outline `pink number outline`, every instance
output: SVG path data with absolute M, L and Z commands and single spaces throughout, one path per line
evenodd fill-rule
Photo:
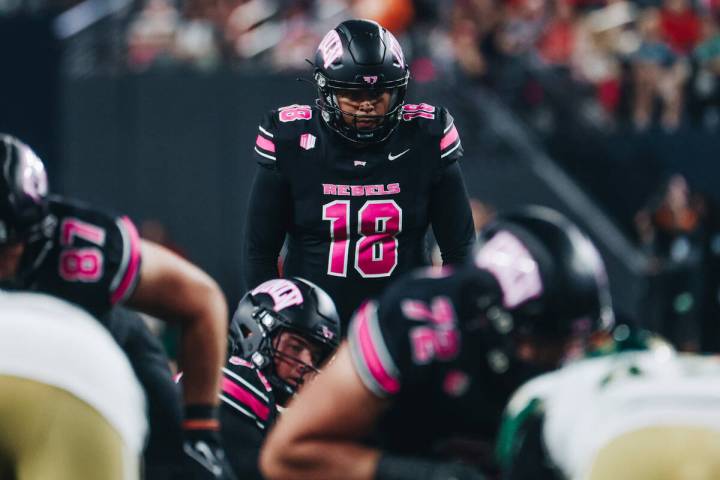
M 79 248 L 63 250 L 59 258 L 59 274 L 65 281 L 77 281 L 89 283 L 97 281 L 102 276 L 104 259 L 102 251 L 97 248 L 91 247 L 89 248 Z M 104 246 L 106 238 L 105 229 L 70 216 L 63 220 L 60 227 L 61 233 L 60 243 L 65 246 L 72 245 L 76 237 L 82 239 L 99 246 Z M 91 267 L 87 269 L 85 261 L 91 261 Z
M 285 123 L 294 121 L 299 120 L 310 120 L 312 117 L 312 110 L 310 106 L 306 105 L 301 105 L 295 104 L 289 106 L 283 107 L 279 109 L 279 120 Z
M 350 225 L 349 221 L 350 213 L 350 200 L 337 200 L 323 205 L 323 220 L 330 221 L 330 228 L 331 244 L 328 262 L 327 274 L 332 276 L 347 277 L 347 272 L 348 256 L 349 250 L 348 245 L 350 230 Z
M 430 306 L 421 300 L 404 300 L 401 305 L 402 313 L 410 320 L 429 322 L 431 324 L 414 327 L 409 332 L 414 362 L 421 365 L 429 363 L 434 359 L 445 361 L 455 358 L 459 352 L 460 346 L 460 334 L 456 327 L 456 315 L 452 303 L 448 297 L 441 296 L 433 298 Z
M 398 241 L 396 237 L 402 230 L 402 210 L 394 200 L 372 200 L 365 202 L 358 213 L 358 232 L 361 238 L 356 242 L 354 267 L 363 278 L 377 278 L 391 275 L 398 263 Z M 323 206 L 323 220 L 330 222 L 330 230 L 331 244 L 329 253 L 327 275 L 346 277 L 349 251 L 350 219 L 350 200 L 336 200 Z M 380 244 L 380 256 L 376 255 L 374 246 Z M 392 259 L 392 265 L 388 266 L 388 259 Z
M 80 238 L 99 246 L 103 246 L 105 243 L 106 234 L 104 229 L 95 225 L 90 224 L 73 217 L 65 218 L 61 225 L 61 245 L 71 245 L 76 237 Z
M 394 200 L 369 200 L 361 208 L 358 213 L 358 232 L 361 237 L 356 244 L 355 261 L 355 268 L 363 278 L 377 278 L 391 275 L 398 263 L 398 241 L 396 237 L 402 230 L 402 211 Z M 380 243 L 380 254 L 376 259 L 375 246 Z M 392 257 L 392 266 L 387 267 L 388 255 Z M 368 223 L 372 223 L 369 229 L 367 227 Z M 390 212 L 382 210 L 390 208 Z M 397 226 L 393 225 L 397 218 Z M 390 248 L 385 248 L 390 244 Z
M 102 276 L 103 268 L 103 256 L 101 251 L 96 247 L 86 248 L 72 249 L 64 251 L 60 254 L 59 263 L 59 273 L 62 278 L 67 281 L 77 281 L 89 283 L 97 281 Z M 91 261 L 90 267 L 84 262 Z

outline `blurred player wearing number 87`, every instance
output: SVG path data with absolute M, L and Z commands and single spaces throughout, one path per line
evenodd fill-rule
M 444 264 L 463 263 L 472 244 L 474 232 L 467 194 L 457 162 L 463 151 L 453 117 L 443 108 L 425 104 L 405 104 L 405 94 L 410 74 L 402 50 L 394 36 L 376 22 L 350 19 L 327 33 L 319 46 L 314 59 L 313 79 L 319 93 L 315 105 L 290 105 L 267 113 L 258 129 L 254 150 L 259 167 L 250 199 L 246 231 L 245 281 L 250 286 L 278 277 L 277 258 L 287 235 L 288 249 L 283 274 L 303 277 L 317 284 L 334 299 L 344 327 L 353 311 L 365 298 L 379 294 L 397 275 L 426 264 L 425 235 L 431 224 L 441 250 Z

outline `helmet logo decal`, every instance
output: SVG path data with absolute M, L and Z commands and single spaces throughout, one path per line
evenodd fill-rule
M 342 57 L 343 51 L 342 43 L 339 35 L 336 30 L 333 29 L 328 32 L 319 45 L 318 49 L 322 55 L 323 61 L 323 67 L 326 69 L 336 61 Z
M 314 149 L 316 142 L 316 137 L 309 133 L 305 133 L 300 136 L 300 147 L 306 150 Z
M 335 336 L 334 332 L 325 325 L 321 325 L 321 334 L 325 339 L 332 340 Z
M 475 262 L 478 267 L 486 269 L 495 277 L 499 284 L 503 295 L 503 303 L 506 308 L 513 308 L 526 301 L 539 297 L 543 291 L 543 287 L 538 266 L 535 260 L 527 249 L 516 236 L 507 231 L 500 231 L 487 242 L 476 255 Z
M 405 62 L 404 55 L 402 49 L 400 45 L 394 36 L 388 31 L 388 35 L 390 39 L 390 50 L 394 57 L 395 57 L 395 61 L 393 65 L 401 68 L 405 68 Z
M 272 298 L 274 303 L 273 310 L 277 312 L 289 307 L 303 304 L 304 300 L 301 292 L 295 284 L 285 279 L 275 279 L 264 282 L 252 291 L 252 295 L 263 294 L 267 294 Z
M 43 165 L 39 158 L 28 148 L 26 147 L 21 150 L 19 172 L 21 176 L 21 180 L 23 191 L 37 203 L 41 202 L 42 198 L 46 196 L 48 191 L 48 185 L 47 176 Z
M 378 76 L 374 75 L 372 76 L 364 76 L 362 77 L 364 81 L 368 84 L 372 85 L 376 83 L 378 79 Z

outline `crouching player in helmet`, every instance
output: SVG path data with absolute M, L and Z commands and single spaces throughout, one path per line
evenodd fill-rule
M 231 322 L 229 342 L 230 357 L 223 371 L 221 418 L 223 439 L 229 462 L 241 479 L 262 479 L 257 465 L 261 445 L 268 430 L 274 423 L 278 414 L 297 390 L 315 376 L 321 366 L 331 357 L 338 345 L 340 336 L 340 323 L 334 303 L 322 289 L 301 278 L 269 280 L 246 294 L 240 302 Z
M 461 459 L 482 463 L 484 454 L 489 456 L 505 403 L 518 385 L 538 373 L 557 367 L 570 344 L 584 340 L 592 331 L 609 326 L 612 320 L 603 262 L 591 242 L 570 222 L 553 210 L 536 207 L 500 219 L 481 233 L 481 242 L 470 265 L 450 271 L 420 271 L 397 282 L 377 301 L 367 302 L 354 316 L 347 339 L 331 365 L 300 395 L 270 434 L 261 455 L 261 470 L 269 479 L 417 480 L 482 479 L 483 466 L 456 462 Z

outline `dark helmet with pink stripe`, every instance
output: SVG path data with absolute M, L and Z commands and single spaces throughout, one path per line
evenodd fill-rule
M 324 290 L 307 280 L 295 277 L 291 278 L 269 280 L 246 293 L 239 303 L 229 326 L 228 353 L 245 359 L 250 362 L 264 373 L 275 387 L 279 387 L 281 393 L 292 395 L 295 388 L 276 376 L 274 359 L 279 355 L 288 358 L 288 354 L 282 354 L 276 350 L 276 341 L 280 333 L 286 331 L 297 334 L 319 347 L 319 357 L 313 360 L 313 365 L 309 365 L 298 359 L 289 359 L 302 364 L 309 370 L 316 371 L 334 352 L 339 344 L 341 333 L 340 320 L 334 302 Z
M 544 207 L 533 206 L 500 216 L 480 232 L 478 245 L 472 257 L 474 266 L 490 273 L 498 288 L 498 297 L 483 304 L 486 321 L 483 334 L 489 338 L 488 361 L 492 370 L 502 373 L 518 366 L 528 375 L 555 367 L 569 342 L 586 340 L 593 332 L 610 330 L 614 322 L 606 272 L 602 258 L 591 240 L 572 222 L 557 211 Z M 532 358 L 532 349 L 541 350 L 557 344 L 557 358 L 547 354 L 544 358 Z M 524 344 L 525 359 L 518 358 L 521 342 L 535 342 Z
M 48 181 L 44 166 L 42 162 L 32 149 L 15 137 L 0 133 L 0 244 L 31 241 L 44 236 L 47 230 L 46 225 L 48 214 L 47 196 L 48 192 Z
M 367 20 L 347 20 L 328 32 L 320 43 L 315 56 L 313 76 L 318 90 L 317 104 L 322 113 L 322 118 L 329 127 L 347 140 L 357 143 L 375 143 L 385 140 L 399 124 L 409 78 L 409 70 L 400 45 L 394 35 L 376 22 Z M 362 115 L 363 120 L 369 120 L 375 125 L 365 128 L 358 126 L 359 115 L 349 112 L 343 112 L 338 104 L 337 95 L 339 91 L 348 92 L 367 92 L 373 98 L 387 92 L 391 95 L 388 111 L 382 115 Z M 344 121 L 344 116 L 352 121 Z

